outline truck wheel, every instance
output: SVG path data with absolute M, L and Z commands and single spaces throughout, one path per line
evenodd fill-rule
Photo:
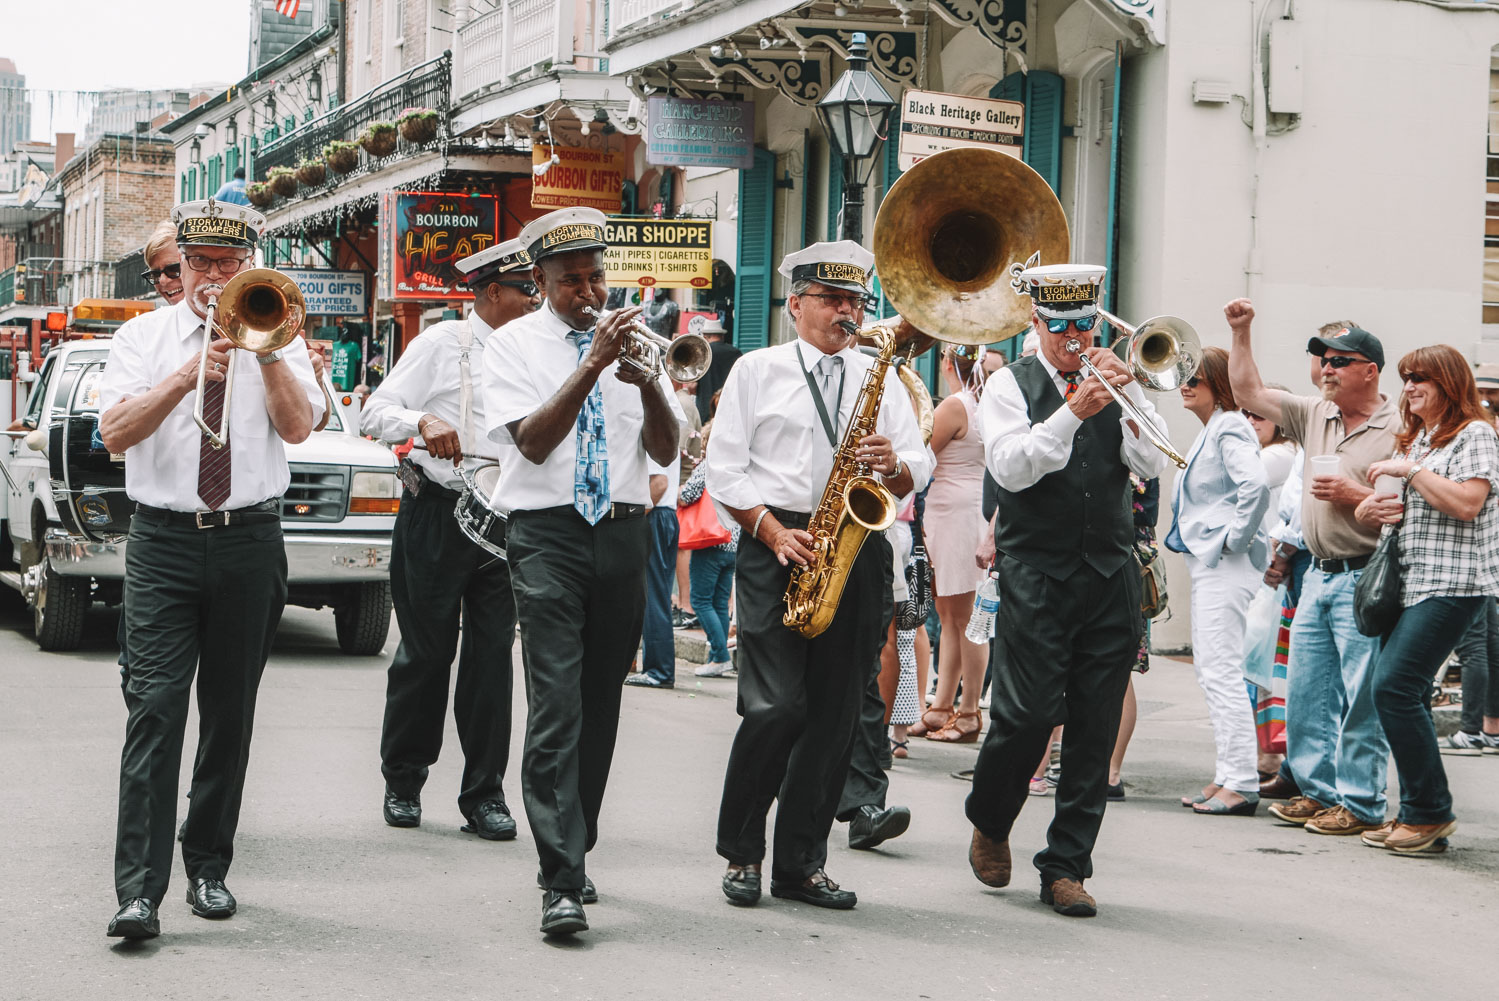
M 352 655 L 375 655 L 381 652 L 389 632 L 392 609 L 391 588 L 389 581 L 374 581 L 347 586 L 334 607 L 334 614 L 338 641 L 342 652 Z
M 75 650 L 81 642 L 86 614 L 92 601 L 91 590 L 91 578 L 84 576 L 60 575 L 52 568 L 48 559 L 44 556 L 40 565 L 35 568 L 37 584 L 33 602 L 34 633 L 40 649 L 48 651 Z

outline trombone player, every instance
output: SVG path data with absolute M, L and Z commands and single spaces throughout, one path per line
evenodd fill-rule
M 175 305 L 133 318 L 118 330 L 100 388 L 100 435 L 111 453 L 125 453 L 126 493 L 137 505 L 128 536 L 123 623 L 129 672 L 125 690 L 128 713 L 121 763 L 115 877 L 119 908 L 106 934 L 136 940 L 159 935 L 158 908 L 164 898 L 172 864 L 178 777 L 190 693 L 196 672 L 200 735 L 181 849 L 192 913 L 203 918 L 228 918 L 238 904 L 225 885 L 242 797 L 257 689 L 285 603 L 287 570 L 278 505 L 291 477 L 282 443 L 306 440 L 325 407 L 302 337 L 292 337 L 281 349 L 252 354 L 221 336 L 204 350 L 209 307 L 236 273 L 249 266 L 265 218 L 249 207 L 206 200 L 177 205 L 171 215 L 182 260 L 183 299 Z M 194 420 L 200 405 L 204 424 L 229 430 L 218 448 Z M 236 385 L 223 422 L 229 379 Z
M 965 812 L 974 826 L 969 861 L 977 878 L 989 886 L 1005 887 L 1011 878 L 1010 829 L 1027 797 L 1027 783 L 1055 725 L 1064 723 L 1063 769 L 1046 846 L 1033 860 L 1041 875 L 1041 900 L 1066 916 L 1093 916 L 1097 906 L 1082 884 L 1092 874 L 1091 853 L 1104 814 L 1108 764 L 1141 631 L 1139 572 L 1132 557 L 1133 528 L 1129 472 L 1148 479 L 1162 473 L 1166 458 L 1111 396 L 1105 378 L 1164 434 L 1165 426 L 1122 361 L 1106 348 L 1094 347 L 1105 268 L 1085 265 L 1049 265 L 1019 271 L 1015 291 L 1032 296 L 1032 324 L 1041 349 L 989 377 L 980 412 L 988 471 L 1000 486 L 995 537 L 1001 601 L 996 624 L 990 726 L 979 755 Z M 1085 355 L 1097 370 L 1096 376 L 1083 372 Z

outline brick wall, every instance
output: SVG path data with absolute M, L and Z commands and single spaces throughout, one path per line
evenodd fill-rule
M 91 146 L 86 157 L 78 158 L 63 171 L 62 186 L 65 209 L 64 256 L 77 256 L 87 260 L 111 262 L 141 248 L 151 231 L 168 216 L 175 199 L 174 153 L 170 143 L 148 143 L 110 137 Z M 73 211 L 79 205 L 86 205 L 86 211 Z

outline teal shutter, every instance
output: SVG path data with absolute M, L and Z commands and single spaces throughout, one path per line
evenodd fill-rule
M 1122 45 L 1116 44 L 1110 136 L 1110 164 L 1107 231 L 1108 247 L 1106 265 L 1108 272 L 1103 299 L 1103 307 L 1110 312 L 1115 310 L 1114 291 L 1118 284 L 1118 200 L 1120 153 L 1120 125 L 1122 70 Z M 1106 329 L 1104 344 L 1108 344 L 1114 333 L 1111 326 Z
M 900 120 L 901 108 L 898 104 L 891 114 L 883 151 L 884 165 L 884 189 L 886 193 L 903 172 L 899 166 L 899 142 L 901 133 Z
M 1040 174 L 1055 192 L 1059 189 L 1061 158 L 1062 114 L 1065 83 L 1059 74 L 1039 70 L 1024 74 L 1010 74 L 989 91 L 992 98 L 1019 101 L 1026 106 L 1025 134 L 1022 149 L 1024 161 Z
M 743 352 L 766 346 L 769 341 L 771 285 L 772 225 L 774 213 L 775 156 L 767 151 L 756 147 L 752 169 L 740 171 L 738 201 L 738 266 L 735 279 L 734 342 Z
M 845 159 L 830 141 L 828 148 L 828 192 L 826 241 L 836 241 L 841 239 L 841 230 L 839 222 L 843 201 L 845 182 Z
M 799 183 L 800 187 L 801 209 L 799 216 L 800 230 L 794 245 L 798 249 L 807 246 L 811 241 L 811 204 L 812 174 L 806 169 L 813 151 L 809 130 L 804 130 L 801 154 L 802 174 Z
M 239 157 L 240 152 L 237 145 L 229 148 L 225 154 L 225 179 L 232 178 L 235 170 L 240 166 Z

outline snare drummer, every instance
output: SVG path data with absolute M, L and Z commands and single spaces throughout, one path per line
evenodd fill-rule
M 456 262 L 476 300 L 469 318 L 436 323 L 416 336 L 361 412 L 361 431 L 388 442 L 415 437 L 426 450 L 413 449 L 401 466 L 405 487 L 393 536 L 391 568 L 392 596 L 402 639 L 389 668 L 381 747 L 382 770 L 386 781 L 383 811 L 387 825 L 416 828 L 421 820 L 420 792 L 441 747 L 451 666 L 458 648 L 461 616 L 463 640 L 454 695 L 455 721 L 465 760 L 457 806 L 467 822 L 461 829 L 488 840 L 511 840 L 517 833 L 502 790 L 510 743 L 515 609 L 508 564 L 465 537 L 453 514 L 464 483 L 459 468 L 479 469 L 480 436 L 485 426 L 480 380 L 482 354 L 493 330 L 535 309 L 541 299 L 530 275 L 530 258 L 515 239 Z

